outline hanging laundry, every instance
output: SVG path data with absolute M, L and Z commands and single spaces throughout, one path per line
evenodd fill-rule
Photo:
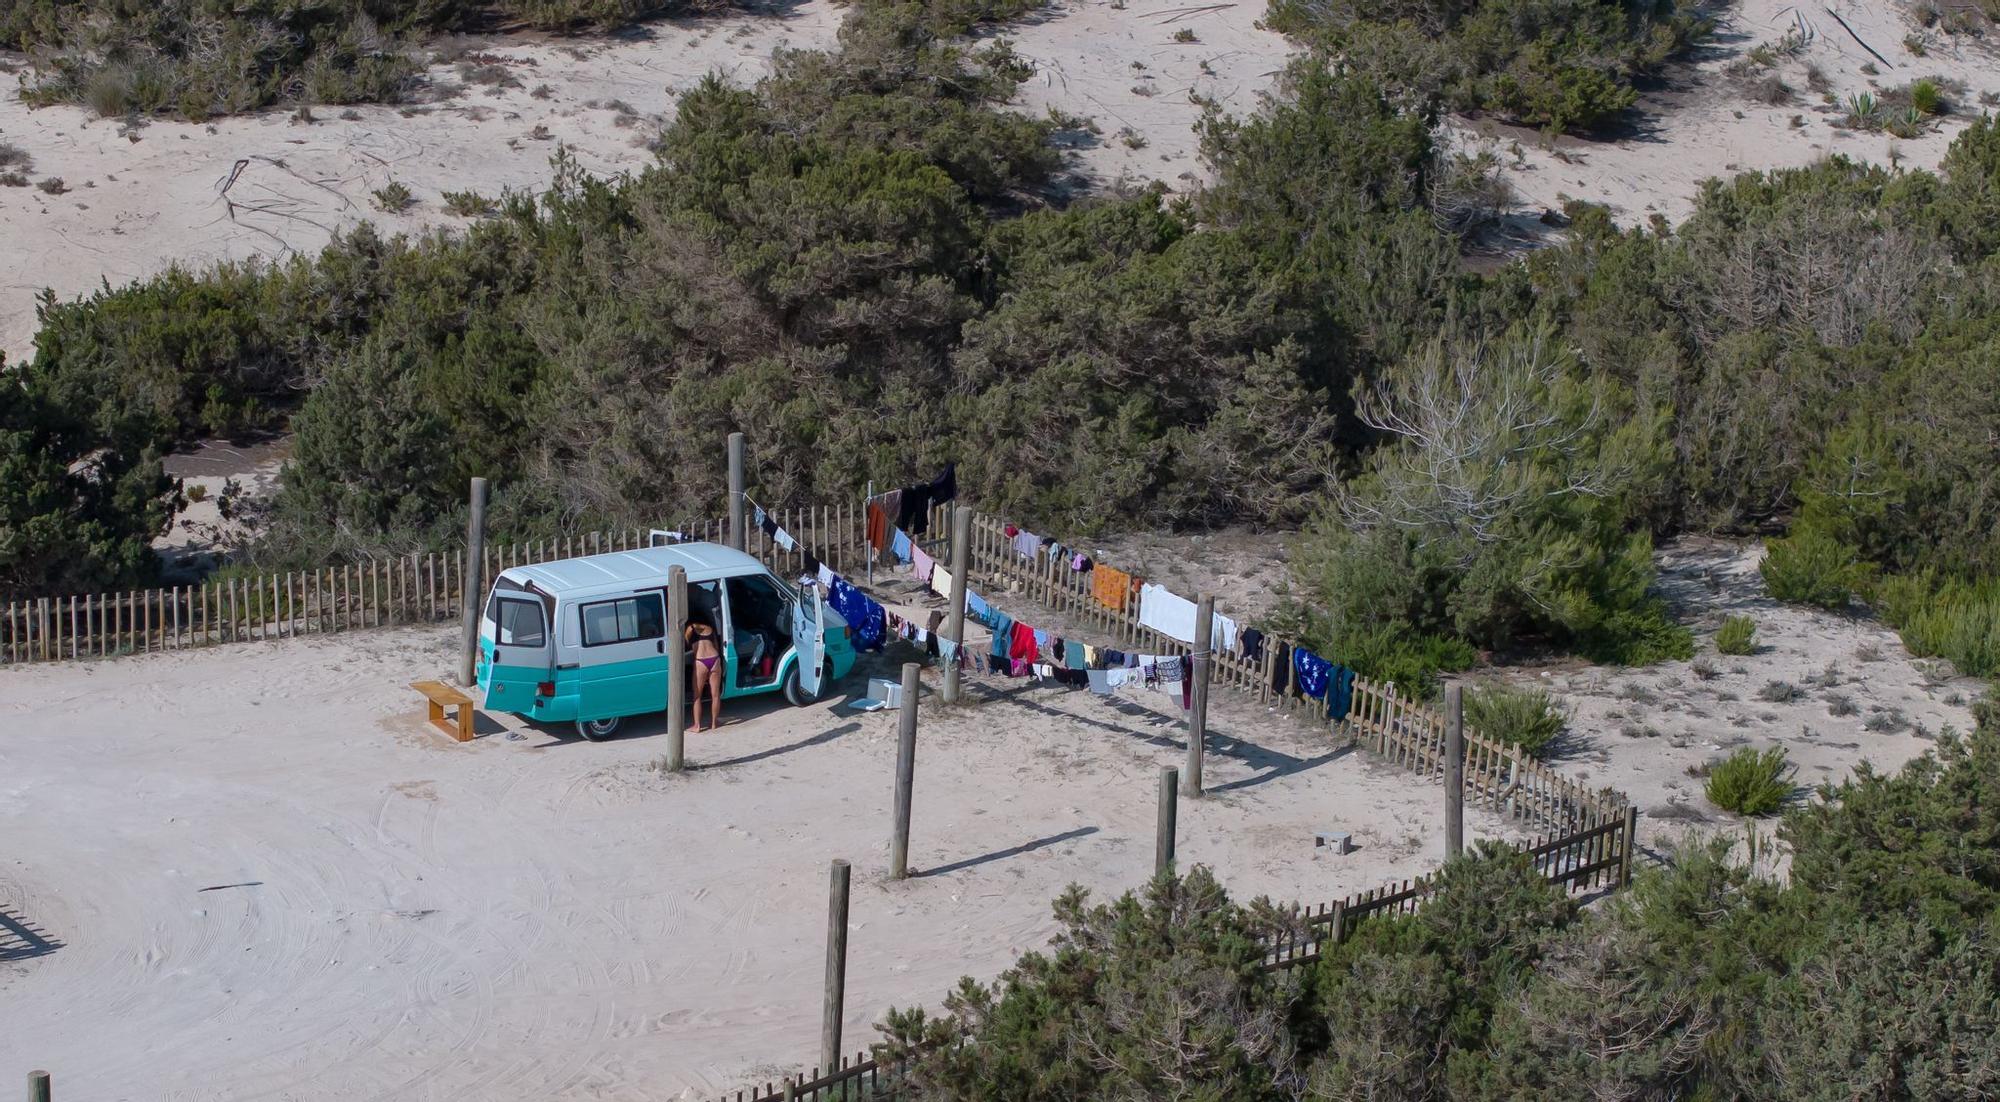
M 941 658 L 948 663 L 956 661 L 960 652 L 960 645 L 952 640 L 939 638 L 936 640 Z
M 1004 535 L 1010 540 L 1014 538 L 1020 531 L 1017 526 L 1010 524 L 1006 524 L 1003 528 Z
M 916 535 L 927 533 L 929 512 L 932 504 L 930 484 L 919 484 L 902 489 L 895 523 L 897 527 Z
M 1114 611 L 1123 611 L 1134 581 L 1132 576 L 1120 570 L 1099 563 L 1092 573 L 1092 593 L 1099 603 Z
M 1297 648 L 1292 652 L 1300 690 L 1304 695 L 1313 699 L 1324 699 L 1328 685 L 1328 676 L 1331 666 L 1329 661 L 1303 648 Z
M 1026 559 L 1032 560 L 1038 556 L 1041 544 L 1041 539 L 1032 533 L 1022 530 L 1014 537 L 1012 545 L 1017 554 Z
M 1264 634 L 1260 630 L 1253 628 L 1243 632 L 1240 638 L 1240 654 L 1245 661 L 1256 662 L 1262 660 Z
M 1211 649 L 1224 652 L 1234 652 L 1237 644 L 1238 625 L 1232 618 L 1212 613 L 1211 628 Z
M 1357 676 L 1356 671 L 1341 665 L 1335 668 L 1329 681 L 1328 700 L 1330 718 L 1337 720 L 1344 719 L 1351 710 L 1354 682 Z
M 1033 631 L 1033 638 L 1038 652 L 1048 652 L 1052 641 L 1047 632 L 1038 629 Z
M 1051 675 L 1057 683 L 1069 688 L 1089 688 L 1089 680 L 1087 672 L 1073 669 L 1055 668 Z
M 939 475 L 935 477 L 929 487 L 932 506 L 945 504 L 955 500 L 956 495 L 955 462 L 947 464 Z
M 1113 671 L 1105 670 L 1093 670 L 1088 673 L 1089 686 L 1092 692 L 1102 695 L 1109 695 L 1112 689 L 1110 678 Z
M 1088 657 L 1092 649 L 1084 645 L 1072 642 L 1068 648 L 1064 663 L 1069 668 L 1079 670 L 1087 670 L 1092 667 Z
M 1017 661 L 1033 662 L 1038 655 L 1035 630 L 1032 626 L 1016 621 L 1012 628 L 1008 656 Z
M 1174 594 L 1162 586 L 1147 583 L 1141 587 L 1140 623 L 1180 642 L 1192 644 L 1195 639 L 1196 604 Z
M 773 539 L 780 548 L 788 552 L 798 550 L 798 545 L 795 539 L 787 530 L 780 528 L 773 535 Z
M 856 650 L 869 651 L 881 649 L 886 632 L 886 613 L 882 607 L 843 579 L 836 576 L 829 588 L 829 604 L 854 631 Z
M 752 502 L 752 516 L 754 525 L 761 529 L 765 526 L 767 519 L 767 515 L 764 509 L 760 506 Z
M 929 585 L 935 561 L 920 547 L 912 547 L 913 576 L 921 584 Z
M 896 558 L 899 563 L 907 563 L 912 561 L 913 544 L 910 537 L 903 528 L 897 527 L 893 533 L 891 543 L 891 552 Z
M 884 506 L 876 502 L 869 502 L 866 507 L 866 520 L 865 537 L 867 544 L 878 553 L 887 549 L 889 537 L 890 518 Z
M 1088 572 L 1092 570 L 1094 565 L 1090 557 L 1080 552 L 1075 552 L 1071 558 L 1070 569 L 1074 572 Z
M 965 594 L 968 614 L 981 623 L 990 625 L 990 621 L 993 614 L 991 606 L 974 592 L 968 589 Z
M 1273 691 L 1280 694 L 1285 693 L 1290 685 L 1293 671 L 1292 649 L 1282 642 L 1272 641 L 1272 664 L 1271 687 Z
M 837 576 L 826 564 L 822 563 L 817 566 L 816 576 L 822 589 L 830 592 L 833 582 Z
M 993 610 L 994 622 L 992 626 L 991 653 L 993 657 L 1007 660 L 1010 656 L 1013 622 L 1005 613 L 997 610 Z
M 803 570 L 806 576 L 816 577 L 822 565 L 819 559 L 810 552 L 806 550 L 804 557 Z
M 1182 679 L 1183 673 L 1183 660 L 1176 656 L 1154 656 L 1153 660 L 1156 671 L 1155 675 L 1160 682 L 1178 681 Z
M 953 579 L 950 573 L 942 565 L 934 564 L 930 579 L 930 587 L 933 592 L 948 599 L 951 597 L 951 590 Z

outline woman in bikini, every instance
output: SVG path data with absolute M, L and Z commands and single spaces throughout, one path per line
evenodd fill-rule
M 692 684 L 693 732 L 698 733 L 704 730 L 699 720 L 703 692 L 708 692 L 710 705 L 710 731 L 720 726 L 719 711 L 724 679 L 720 638 L 715 628 L 704 619 L 691 617 L 685 628 L 685 643 L 693 659 Z

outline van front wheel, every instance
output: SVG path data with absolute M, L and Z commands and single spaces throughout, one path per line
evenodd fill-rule
M 794 662 L 787 671 L 782 689 L 788 702 L 797 707 L 805 707 L 818 702 L 819 694 L 808 695 L 799 681 L 797 662 Z M 823 672 L 821 680 L 822 690 L 827 682 Z
M 589 720 L 578 720 L 576 726 L 579 734 L 588 741 L 603 741 L 613 737 L 620 723 L 619 716 L 601 719 Z

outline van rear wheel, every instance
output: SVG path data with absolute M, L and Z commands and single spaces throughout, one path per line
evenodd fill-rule
M 787 670 L 782 690 L 788 702 L 797 707 L 805 707 L 816 703 L 820 698 L 819 694 L 808 695 L 801 684 L 798 675 L 798 666 L 795 661 Z M 823 670 L 821 679 L 822 693 L 827 681 Z
M 601 719 L 589 720 L 578 720 L 576 724 L 578 733 L 588 741 L 603 741 L 612 738 L 620 724 L 619 716 Z

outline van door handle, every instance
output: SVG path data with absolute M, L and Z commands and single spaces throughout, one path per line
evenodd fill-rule
M 656 641 L 656 652 L 663 654 L 664 652 L 664 640 Z

